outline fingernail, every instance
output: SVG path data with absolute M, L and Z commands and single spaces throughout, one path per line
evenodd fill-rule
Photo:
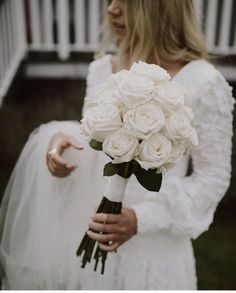
M 91 233 L 88 229 L 87 234 L 89 237 L 91 234 Z

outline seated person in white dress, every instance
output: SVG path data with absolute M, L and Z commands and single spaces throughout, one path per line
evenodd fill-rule
M 114 0 L 108 1 L 107 12 L 104 22 L 104 32 L 97 60 L 91 63 L 87 79 L 87 94 L 104 82 L 111 74 L 123 69 L 129 69 L 133 62 L 139 60 L 160 65 L 168 71 L 174 80 L 178 81 L 191 92 L 194 115 L 193 124 L 197 131 L 200 143 L 172 169 L 165 174 L 160 192 L 149 192 L 142 187 L 135 178 L 131 177 L 126 188 L 122 211 L 120 215 L 109 214 L 104 225 L 103 214 L 94 214 L 94 209 L 101 199 L 106 181 L 102 175 L 103 166 L 107 159 L 105 155 L 90 148 L 80 133 L 80 123 L 75 121 L 53 122 L 41 126 L 32 133 L 20 156 L 6 190 L 1 209 L 1 239 L 0 252 L 2 272 L 2 287 L 6 289 L 176 289 L 196 289 L 197 283 L 194 258 L 191 241 L 208 229 L 213 220 L 215 209 L 229 186 L 231 173 L 231 151 L 233 99 L 230 88 L 223 77 L 207 60 L 207 50 L 194 16 L 193 0 Z M 109 253 L 104 276 L 93 270 L 93 265 L 87 265 L 85 269 L 81 269 L 81 259 L 76 257 L 76 250 L 88 226 L 92 228 L 91 238 L 98 240 L 103 250 L 117 253 Z M 116 55 L 104 54 L 115 40 L 118 50 Z M 193 171 L 190 176 L 186 176 L 190 155 L 193 163 Z M 109 245 L 105 244 L 108 236 L 111 241 Z M 107 231 L 101 236 L 100 231 Z

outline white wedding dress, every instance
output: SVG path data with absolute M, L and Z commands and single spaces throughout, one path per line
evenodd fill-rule
M 135 177 L 131 177 L 128 183 L 123 206 L 133 207 L 136 213 L 138 224 L 138 233 L 131 239 L 119 248 L 117 253 L 109 253 L 104 275 L 100 275 L 100 270 L 93 272 L 94 263 L 88 264 L 85 269 L 80 268 L 81 258 L 76 257 L 76 250 L 88 226 L 89 218 L 102 197 L 107 179 L 102 177 L 103 165 L 109 159 L 100 152 L 92 150 L 80 134 L 80 124 L 75 121 L 59 122 L 55 121 L 41 126 L 31 134 L 17 163 L 5 193 L 1 210 L 1 238 L 0 253 L 2 269 L 3 288 L 18 289 L 195 289 L 197 285 L 194 258 L 191 241 L 209 228 L 217 205 L 225 193 L 230 183 L 231 164 L 232 113 L 234 101 L 230 88 L 220 73 L 211 65 L 202 59 L 191 62 L 181 69 L 174 79 L 190 90 L 193 96 L 194 124 L 199 136 L 199 145 L 192 151 L 193 173 L 186 178 L 186 174 L 189 158 L 185 157 L 165 175 L 160 193 L 148 192 L 137 182 Z M 59 131 L 72 135 L 84 145 L 84 151 L 70 150 L 63 155 L 70 161 L 78 164 L 78 168 L 69 178 L 59 179 L 51 176 L 47 168 L 45 159 L 48 142 L 51 136 Z M 90 65 L 87 81 L 89 90 L 98 86 L 111 74 L 111 56 L 107 55 Z

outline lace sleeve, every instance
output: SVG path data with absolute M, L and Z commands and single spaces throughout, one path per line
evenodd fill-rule
M 101 58 L 93 61 L 94 62 L 91 62 L 88 68 L 88 72 L 86 80 L 86 94 L 84 99 L 84 103 L 82 111 L 82 115 L 83 115 L 85 110 L 86 110 L 86 101 L 87 97 L 90 97 L 95 93 L 99 92 L 101 88 L 106 80 L 111 74 L 112 73 L 111 62 L 111 55 L 107 54 Z
M 163 187 L 158 194 L 152 193 L 148 193 L 148 200 L 141 204 L 133 206 L 136 213 L 138 224 L 138 233 L 145 233 L 155 232 L 164 229 L 169 229 L 171 233 L 185 235 L 195 238 L 208 229 L 213 220 L 214 213 L 217 205 L 227 190 L 230 183 L 231 172 L 232 126 L 232 113 L 234 101 L 230 88 L 220 73 L 215 69 L 210 80 L 205 82 L 201 89 L 201 95 L 196 103 L 196 115 L 194 121 L 199 137 L 199 145 L 192 151 L 191 155 L 193 162 L 193 172 L 191 176 L 182 178 L 177 177 L 176 175 L 168 176 L 163 180 Z

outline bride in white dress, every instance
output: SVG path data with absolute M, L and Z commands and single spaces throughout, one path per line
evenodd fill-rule
M 105 55 L 90 64 L 87 80 L 87 93 L 98 88 L 112 73 L 124 68 L 129 68 L 133 61 L 140 59 L 150 63 L 156 63 L 167 69 L 173 78 L 189 90 L 192 94 L 194 115 L 194 125 L 199 135 L 199 145 L 192 150 L 193 173 L 186 177 L 189 157 L 185 157 L 165 175 L 160 193 L 149 192 L 142 187 L 134 177 L 130 178 L 126 191 L 123 210 L 117 227 L 118 218 L 114 218 L 115 224 L 109 223 L 108 235 L 115 236 L 111 250 L 118 253 L 109 253 L 104 276 L 93 270 L 93 264 L 88 264 L 85 269 L 80 268 L 81 259 L 76 257 L 76 250 L 89 224 L 96 232 L 104 228 L 98 215 L 90 218 L 103 194 L 106 179 L 102 175 L 103 166 L 107 159 L 102 153 L 92 150 L 80 134 L 80 123 L 75 121 L 53 122 L 42 125 L 31 134 L 16 165 L 4 195 L 1 210 L 1 241 L 0 248 L 2 288 L 9 289 L 195 289 L 197 285 L 194 256 L 191 241 L 207 230 L 212 222 L 216 206 L 224 195 L 229 185 L 231 172 L 232 111 L 234 102 L 230 88 L 220 73 L 204 59 L 207 55 L 203 42 L 195 24 L 192 0 L 138 0 L 130 1 L 115 0 L 108 1 L 107 16 L 108 23 L 100 51 L 102 54 L 115 38 L 119 47 L 119 55 Z M 90 236 L 100 239 L 99 232 Z M 102 248 L 109 250 L 107 246 Z

